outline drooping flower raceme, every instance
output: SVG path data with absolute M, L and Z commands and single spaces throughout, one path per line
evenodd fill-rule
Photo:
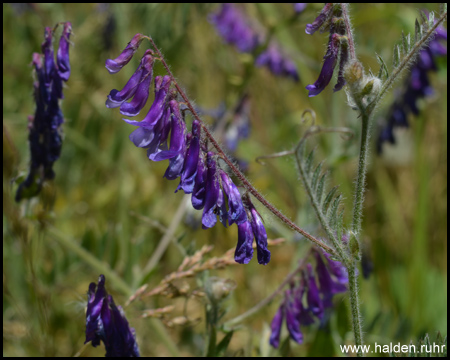
M 405 83 L 405 88 L 391 106 L 387 120 L 380 131 L 377 141 L 377 152 L 381 153 L 384 142 L 395 144 L 394 129 L 400 127 L 409 127 L 408 116 L 411 113 L 415 115 L 419 114 L 419 109 L 417 105 L 417 101 L 422 98 L 429 96 L 433 93 L 428 74 L 431 71 L 437 71 L 436 58 L 447 55 L 447 48 L 441 43 L 447 40 L 447 30 L 440 25 L 436 30 L 435 36 L 430 42 L 427 47 L 421 50 L 418 56 L 417 62 L 413 65 L 409 76 Z
M 70 73 L 69 50 L 69 41 L 72 30 L 70 22 L 63 23 L 63 28 L 55 61 L 53 46 L 53 28 L 45 27 L 44 38 L 42 45 L 42 54 L 33 53 L 32 62 L 36 76 L 36 80 L 34 84 L 34 96 L 36 104 L 35 116 L 29 116 L 29 142 L 31 158 L 28 176 L 18 187 L 15 197 L 16 201 L 35 196 L 40 192 L 43 182 L 54 178 L 53 164 L 60 156 L 62 144 L 61 126 L 64 121 L 59 102 L 63 97 L 63 82 L 69 81 Z
M 338 81 L 332 91 L 338 91 L 342 89 L 345 84 L 344 73 L 344 69 L 348 62 L 348 41 L 343 19 L 341 6 L 340 4 L 326 3 L 321 12 L 312 24 L 307 24 L 306 29 L 306 33 L 311 35 L 320 29 L 328 29 L 330 34 L 327 48 L 321 72 L 317 81 L 313 84 L 306 86 L 306 89 L 309 90 L 309 97 L 315 96 L 322 92 L 331 80 L 337 63 L 339 63 Z
M 316 319 L 323 321 L 325 309 L 333 307 L 332 298 L 335 294 L 346 291 L 348 286 L 348 275 L 346 269 L 340 262 L 332 260 L 328 254 L 315 250 L 314 255 L 316 266 L 314 271 L 310 262 L 302 272 L 299 280 L 295 283 L 291 284 L 291 288 L 285 292 L 284 298 L 279 308 L 272 321 L 271 330 L 270 344 L 277 348 L 279 345 L 283 319 L 286 318 L 287 328 L 291 338 L 300 345 L 303 341 L 303 336 L 299 326 L 312 325 Z
M 253 53 L 256 55 L 258 48 L 264 45 L 266 41 L 266 35 L 260 30 L 261 26 L 250 21 L 244 13 L 234 4 L 226 3 L 221 5 L 220 10 L 216 13 L 210 14 L 209 19 L 216 29 L 220 36 L 224 39 L 226 43 L 235 45 L 240 52 L 247 53 Z M 294 62 L 281 50 L 279 45 L 272 39 L 267 47 L 256 57 L 255 64 L 258 66 L 267 66 L 274 76 L 284 76 L 292 78 L 295 81 L 299 81 L 299 76 Z
M 128 124 L 138 127 L 130 134 L 130 139 L 136 147 L 147 149 L 147 156 L 152 161 L 170 160 L 164 176 L 170 180 L 181 179 L 175 192 L 182 190 L 187 194 L 191 194 L 192 206 L 198 210 L 203 210 L 202 225 L 204 229 L 212 228 L 217 222 L 217 217 L 224 226 L 235 224 L 238 226 L 238 242 L 235 258 L 237 263 L 248 263 L 253 256 L 253 238 L 256 242 L 258 262 L 265 265 L 270 261 L 270 252 L 267 248 L 267 234 L 261 218 L 251 202 L 249 195 L 242 197 L 238 189 L 229 176 L 220 166 L 220 158 L 218 154 L 208 150 L 207 139 L 202 136 L 202 124 L 195 118 L 192 123 L 192 130 L 188 133 L 185 121 L 184 114 L 177 99 L 177 90 L 171 88 L 172 82 L 169 75 L 155 77 L 155 98 L 143 121 L 124 119 Z M 112 90 L 105 101 L 108 108 L 120 107 L 121 113 L 128 116 L 134 116 L 145 106 L 152 81 L 154 58 L 151 51 L 147 50 L 141 60 L 140 65 L 122 90 Z M 106 67 L 117 72 L 123 67 L 115 64 L 127 64 L 141 42 L 136 41 L 143 36 L 138 34 L 116 60 L 107 60 Z
M 100 344 L 100 340 L 104 343 L 106 351 L 105 357 L 140 357 L 134 329 L 130 327 L 123 310 L 121 306 L 116 306 L 111 295 L 108 294 L 105 288 L 105 278 L 103 274 L 99 276 L 98 284 L 93 283 L 89 284 L 87 309 L 86 314 L 86 337 L 85 344 L 91 341 L 92 346 L 96 347 Z

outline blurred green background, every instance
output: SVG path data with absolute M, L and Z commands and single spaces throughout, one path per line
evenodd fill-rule
M 218 6 L 155 4 L 59 4 L 3 5 L 3 353 L 7 356 L 71 356 L 80 352 L 82 356 L 104 356 L 104 348 L 83 347 L 86 297 L 89 283 L 97 280 L 101 270 L 89 261 L 89 254 L 118 278 L 107 277 L 107 288 L 118 304 L 124 305 L 130 294 L 146 282 L 151 287 L 179 266 L 185 256 L 207 244 L 214 245 L 213 256 L 219 256 L 237 244 L 236 226 L 226 229 L 219 225 L 208 231 L 193 228 L 201 214 L 187 209 L 187 216 L 175 226 L 176 245 L 172 243 L 149 275 L 142 272 L 183 200 L 182 193 L 173 194 L 178 182 L 162 179 L 167 163 L 149 162 L 144 151 L 137 148 L 127 139 L 133 128 L 122 121 L 118 110 L 104 107 L 106 96 L 112 88 L 121 89 L 135 69 L 148 43 L 144 43 L 131 64 L 112 77 L 103 66 L 106 59 L 116 57 L 136 32 L 152 35 L 182 86 L 199 107 L 214 109 L 223 101 L 232 109 L 238 96 L 244 69 L 253 59 L 223 42 L 206 18 Z M 371 155 L 363 223 L 366 250 L 375 265 L 370 279 L 360 281 L 366 344 L 415 341 L 428 332 L 433 339 L 437 331 L 447 332 L 447 61 L 441 58 L 438 72 L 430 74 L 435 94 L 420 102 L 421 114 L 410 119 L 411 127 L 398 133 L 399 145 L 385 150 L 384 156 Z M 302 111 L 313 108 L 321 125 L 350 127 L 357 134 L 349 142 L 336 135 L 324 135 L 310 141 L 310 146 L 318 145 L 319 159 L 323 158 L 331 174 L 330 187 L 339 184 L 349 211 L 352 207 L 351 191 L 356 168 L 359 126 L 357 114 L 348 108 L 344 91 L 333 94 L 331 85 L 317 97 L 308 98 L 305 86 L 314 82 L 320 71 L 327 34 L 306 35 L 303 28 L 314 19 L 321 5 L 311 4 L 294 24 L 274 34 L 298 66 L 301 82 L 297 84 L 288 79 L 275 77 L 265 68 L 256 68 L 246 88 L 251 98 L 251 137 L 239 144 L 237 156 L 249 162 L 248 177 L 267 198 L 309 232 L 321 235 L 312 209 L 298 179 L 293 158 L 273 159 L 264 166 L 253 160 L 258 156 L 292 148 L 306 128 L 299 126 Z M 65 117 L 63 153 L 55 166 L 56 177 L 36 200 L 14 203 L 15 177 L 28 173 L 27 116 L 33 113 L 31 53 L 40 51 L 44 27 L 71 20 L 74 33 L 70 56 L 72 72 L 64 92 L 62 108 Z M 287 242 L 271 249 L 272 259 L 268 266 L 258 265 L 255 258 L 250 264 L 212 271 L 210 275 L 233 279 L 237 286 L 227 303 L 227 319 L 239 315 L 273 292 L 310 245 L 296 236 L 260 207 L 270 238 L 285 237 Z M 438 5 L 371 4 L 351 6 L 358 55 L 368 71 L 378 72 L 375 51 L 391 64 L 391 51 L 403 31 L 413 32 L 418 8 L 438 11 Z M 165 332 L 183 356 L 202 355 L 204 323 L 164 329 L 158 321 L 141 318 L 143 310 L 175 304 L 174 316 L 183 314 L 184 301 L 156 297 L 134 302 L 125 309 L 130 325 L 135 327 L 142 356 L 171 355 L 171 347 L 161 334 Z M 338 345 L 352 341 L 344 295 L 335 298 L 336 309 L 328 325 L 304 327 L 305 345 L 291 344 L 290 353 L 297 356 L 326 354 L 340 355 Z M 227 354 L 268 355 L 268 326 L 279 304 L 279 300 L 246 321 L 245 326 L 234 335 Z M 292 4 L 245 4 L 245 12 L 264 26 L 275 25 L 293 14 Z M 394 96 L 395 88 L 384 100 L 374 122 L 381 122 Z M 191 318 L 203 317 L 202 302 L 190 300 L 188 305 Z M 159 63 L 155 68 L 156 75 L 165 73 Z

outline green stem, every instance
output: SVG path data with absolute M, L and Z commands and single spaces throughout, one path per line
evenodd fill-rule
M 356 184 L 353 211 L 352 228 L 351 226 L 352 231 L 357 238 L 359 234 L 361 229 L 362 213 L 365 191 L 365 181 L 369 147 L 370 129 L 370 114 L 362 113 L 362 129 L 360 151 L 358 166 L 358 172 Z
M 362 358 L 364 355 L 361 348 L 363 344 L 362 331 L 360 311 L 360 307 L 358 289 L 358 277 L 356 271 L 356 261 L 353 261 L 351 265 L 347 268 L 348 272 L 349 280 L 349 286 L 350 304 L 352 320 L 352 324 L 355 340 L 355 344 L 357 347 L 357 355 Z

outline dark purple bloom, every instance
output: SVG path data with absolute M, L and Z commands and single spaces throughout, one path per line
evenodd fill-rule
M 163 176 L 170 180 L 173 180 L 180 176 L 182 172 L 186 154 L 186 126 L 179 109 L 179 103 L 175 100 L 170 100 L 169 105 L 171 112 L 171 119 L 172 124 L 170 149 L 161 156 L 166 159 L 170 158 L 169 166 Z
M 299 344 L 303 344 L 303 335 L 300 329 L 299 314 L 299 310 L 293 297 L 294 291 L 292 290 L 286 290 L 286 296 L 289 300 L 286 303 L 286 322 L 289 334 L 292 339 Z
M 238 241 L 235 252 L 235 261 L 241 264 L 248 264 L 253 256 L 253 242 L 254 236 L 253 232 L 252 227 L 249 221 L 246 221 L 238 225 Z
M 221 7 L 220 11 L 215 14 L 211 14 L 209 20 L 213 24 L 220 35 L 227 43 L 235 45 L 241 52 L 252 52 L 256 47 L 262 43 L 261 36 L 255 31 L 253 29 L 244 15 L 234 4 L 224 3 Z
M 35 116 L 29 116 L 29 142 L 31 157 L 29 173 L 26 179 L 18 187 L 15 199 L 19 201 L 23 198 L 29 198 L 38 194 L 45 180 L 54 178 L 53 164 L 60 156 L 62 145 L 61 125 L 64 121 L 63 115 L 60 108 L 59 99 L 63 98 L 62 83 L 67 80 L 70 73 L 70 66 L 68 62 L 68 46 L 63 39 L 70 31 L 70 23 L 66 23 L 61 37 L 60 45 L 63 61 L 60 61 L 58 49 L 58 64 L 64 72 L 63 79 L 55 62 L 52 41 L 52 27 L 45 28 L 44 41 L 41 46 L 43 54 L 33 53 L 33 63 L 37 81 L 34 84 L 34 97 L 36 104 Z
M 137 115 L 144 105 L 148 97 L 149 87 L 152 78 L 153 62 L 153 58 L 148 49 L 141 60 L 140 64 L 123 89 L 120 91 L 113 89 L 107 97 L 106 107 L 110 108 L 121 107 L 122 114 L 129 116 L 133 116 Z M 133 96 L 137 99 L 128 104 L 124 102 L 132 98 Z
M 314 274 L 312 268 L 311 264 L 307 264 L 308 288 L 307 296 L 308 304 L 308 309 L 313 314 L 321 320 L 323 316 L 323 306 L 322 302 L 320 298 L 319 290 L 317 286 Z
M 278 308 L 277 312 L 274 317 L 271 324 L 271 330 L 270 343 L 273 347 L 278 348 L 280 340 L 281 329 L 282 327 L 283 319 L 285 315 L 285 308 L 284 303 Z
M 202 220 L 203 228 L 211 228 L 216 224 L 217 220 L 216 216 L 215 211 L 219 197 L 220 188 L 218 176 L 216 166 L 216 161 L 214 158 L 215 153 L 209 152 L 207 158 L 207 168 L 205 202 L 203 212 Z
M 205 202 L 206 186 L 207 172 L 207 168 L 205 164 L 204 154 L 201 152 L 198 161 L 197 172 L 194 186 L 191 199 L 192 205 L 197 211 L 203 209 Z
M 318 79 L 313 85 L 306 86 L 306 89 L 309 90 L 309 98 L 317 95 L 324 90 L 331 80 L 336 65 L 339 52 L 339 46 L 340 42 L 337 34 L 330 35 L 330 39 L 327 52 L 324 57 L 325 61 L 324 61 L 322 69 Z
M 141 34 L 136 34 L 119 56 L 115 60 L 110 59 L 106 60 L 106 64 L 105 65 L 110 74 L 114 74 L 121 70 L 123 66 L 124 66 L 130 61 L 134 54 L 137 50 L 145 36 Z
M 313 324 L 315 321 L 309 308 L 305 308 L 302 301 L 304 292 L 305 292 L 305 286 L 306 282 L 304 278 L 302 278 L 301 281 L 300 286 L 299 286 L 295 289 L 294 290 L 294 297 L 298 311 L 298 318 L 301 325 L 305 325 L 305 326 Z
M 325 22 L 331 15 L 332 5 L 334 4 L 330 3 L 326 3 L 324 7 L 318 16 L 314 21 L 312 24 L 307 24 L 306 27 L 306 33 L 311 35 L 315 33 Z
M 266 65 L 274 75 L 279 76 L 287 76 L 292 77 L 295 81 L 299 81 L 299 76 L 294 63 L 290 59 L 283 55 L 277 45 L 271 43 L 264 52 L 259 55 L 255 62 L 256 66 L 261 66 Z
M 239 225 L 247 221 L 247 217 L 238 188 L 236 186 L 225 171 L 220 170 L 220 174 L 222 182 L 222 187 L 224 192 L 227 197 L 228 201 L 228 208 L 229 206 L 228 217 L 229 225 L 235 224 Z
M 334 280 L 331 274 L 334 274 L 325 264 L 320 254 L 316 252 L 315 254 L 316 260 L 316 271 L 318 275 L 320 290 L 324 307 L 332 307 L 332 297 L 336 294 L 341 292 L 345 292 L 347 289 L 346 283 L 344 283 L 342 277 Z M 348 277 L 347 282 L 348 284 Z
M 89 285 L 88 296 L 88 301 L 86 315 L 86 339 L 85 344 L 90 341 L 94 347 L 98 346 L 102 340 L 106 349 L 106 357 L 139 357 L 139 352 L 134 329 L 130 327 L 126 318 L 123 310 L 120 306 L 116 306 L 111 295 L 108 294 L 105 288 L 105 279 L 104 275 L 100 275 L 97 286 L 94 282 Z
M 186 157 L 183 170 L 181 177 L 180 184 L 175 192 L 182 188 L 186 194 L 192 193 L 194 189 L 195 180 L 197 173 L 200 151 L 201 125 L 198 120 L 194 119 L 192 125 L 192 134 L 189 147 L 187 151 Z
M 69 79 L 70 75 L 69 49 L 70 43 L 69 39 L 72 32 L 71 23 L 69 22 L 65 22 L 63 32 L 60 39 L 59 47 L 57 53 L 57 64 L 59 77 L 63 80 L 66 81 Z

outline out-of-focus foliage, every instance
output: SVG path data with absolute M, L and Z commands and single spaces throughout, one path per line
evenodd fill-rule
M 138 65 L 139 57 L 116 76 L 109 75 L 103 64 L 107 58 L 115 58 L 137 32 L 153 36 L 180 83 L 200 108 L 216 108 L 223 101 L 232 109 L 235 104 L 245 67 L 252 59 L 223 43 L 206 17 L 215 7 L 211 5 L 135 4 L 87 5 L 71 4 L 3 5 L 3 353 L 7 356 L 71 356 L 83 349 L 87 284 L 96 280 L 101 272 L 65 243 L 74 243 L 111 268 L 124 283 L 108 278 L 109 290 L 118 304 L 124 304 L 131 293 L 144 283 L 155 288 L 164 276 L 176 270 L 184 258 L 207 244 L 214 245 L 211 256 L 220 256 L 237 243 L 237 227 L 202 230 L 191 226 L 199 221 L 199 212 L 190 212 L 176 229 L 175 239 L 151 273 L 143 279 L 142 273 L 184 197 L 173 193 L 178 183 L 162 179 L 167 163 L 148 162 L 144 150 L 136 149 L 128 139 L 131 127 L 121 120 L 120 112 L 105 108 L 106 96 L 112 88 L 120 89 Z M 397 148 L 385 149 L 382 157 L 371 157 L 364 214 L 365 252 L 370 256 L 374 269 L 370 278 L 361 283 L 362 309 L 366 344 L 415 341 L 428 332 L 433 339 L 436 331 L 447 332 L 447 60 L 440 61 L 438 72 L 430 75 L 435 94 L 420 103 L 421 115 L 411 120 L 411 129 L 400 129 Z M 249 162 L 248 175 L 258 189 L 302 227 L 315 234 L 321 235 L 311 207 L 297 177 L 294 159 L 285 158 L 268 161 L 266 167 L 252 160 L 258 156 L 288 149 L 295 144 L 304 129 L 299 124 L 303 109 L 314 109 L 320 126 L 347 126 L 357 133 L 350 142 L 329 133 L 311 141 L 318 143 L 317 157 L 326 159 L 324 166 L 331 171 L 332 186 L 339 184 L 349 210 L 357 157 L 359 125 L 357 114 L 347 106 L 345 92 L 333 93 L 331 88 L 310 99 L 304 87 L 314 82 L 321 68 L 326 36 L 320 41 L 304 33 L 305 25 L 314 19 L 321 6 L 312 3 L 288 28 L 280 28 L 275 35 L 299 68 L 300 83 L 273 76 L 266 68 L 256 68 L 246 88 L 251 100 L 251 136 L 240 143 L 235 155 Z M 70 53 L 72 71 L 62 108 L 65 117 L 63 153 L 54 168 L 57 177 L 44 188 L 40 197 L 24 204 L 14 204 L 15 178 L 26 173 L 29 157 L 27 138 L 27 115 L 33 114 L 31 54 L 40 50 L 44 27 L 70 20 L 74 31 Z M 209 275 L 232 279 L 237 286 L 227 300 L 226 320 L 242 313 L 275 290 L 310 245 L 293 234 L 261 208 L 270 238 L 285 237 L 288 241 L 271 249 L 272 259 L 268 267 L 253 263 L 209 271 Z M 437 9 L 437 5 L 372 4 L 351 6 L 358 58 L 376 74 L 379 68 L 375 52 L 390 60 L 394 44 L 400 39 L 401 31 L 413 32 L 417 8 Z M 141 354 L 153 356 L 170 355 L 169 346 L 158 338 L 156 321 L 141 317 L 143 310 L 174 305 L 173 318 L 187 313 L 191 319 L 204 317 L 203 301 L 165 298 L 154 296 L 123 306 L 131 326 L 135 327 Z M 304 328 L 305 344 L 279 345 L 284 355 L 340 355 L 338 345 L 353 341 L 343 294 L 336 297 L 336 310 L 326 325 Z M 246 321 L 244 327 L 234 333 L 226 353 L 252 355 L 278 353 L 268 348 L 269 326 L 280 299 Z M 204 321 L 178 325 L 166 330 L 182 355 L 200 356 L 204 348 Z M 275 25 L 293 14 L 292 5 L 245 4 L 245 11 L 264 26 Z M 81 355 L 104 356 L 103 349 L 87 347 Z M 377 113 L 381 119 L 393 98 L 390 93 Z M 163 67 L 157 64 L 154 75 L 164 74 Z M 217 333 L 218 344 L 225 335 Z

